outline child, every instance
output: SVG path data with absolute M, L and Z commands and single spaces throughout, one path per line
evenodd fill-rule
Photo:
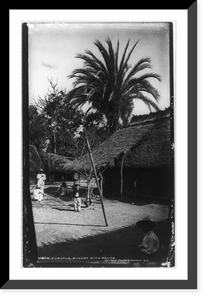
M 74 207 L 75 212 L 80 212 L 81 208 L 81 199 L 79 189 L 79 184 L 75 182 L 74 185 L 73 191 Z

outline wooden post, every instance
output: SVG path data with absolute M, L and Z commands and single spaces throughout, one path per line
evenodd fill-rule
M 90 202 L 90 187 L 91 175 L 91 171 L 90 169 L 90 173 L 86 175 L 87 185 L 87 199 L 86 200 L 88 205 Z
M 120 176 L 121 180 L 120 187 L 120 195 L 122 201 L 123 198 L 123 171 L 124 159 L 124 155 L 123 153 L 121 160 L 121 165 Z
M 101 173 L 99 173 L 99 176 L 101 180 L 100 179 L 100 184 L 101 194 L 103 198 L 103 177 Z
M 95 176 L 97 186 L 100 197 L 101 205 L 103 213 L 106 226 L 108 226 L 107 220 L 106 218 L 104 206 L 101 192 L 98 179 L 97 173 L 94 162 L 92 155 L 92 154 L 89 142 L 86 131 L 84 131 L 85 135 L 86 142 L 90 158 L 92 166 Z

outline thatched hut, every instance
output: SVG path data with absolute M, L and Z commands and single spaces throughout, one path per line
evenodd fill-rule
M 104 192 L 111 194 L 113 193 L 118 194 L 122 192 L 123 194 L 131 196 L 137 196 L 170 199 L 172 195 L 173 175 L 173 159 L 171 156 L 172 151 L 171 124 L 170 109 L 163 112 L 155 113 L 133 120 L 130 127 L 123 130 L 121 134 L 117 133 L 117 143 L 121 145 L 125 144 L 124 151 L 121 151 L 117 156 L 115 167 L 112 169 L 107 169 L 105 173 L 105 181 Z M 134 181 L 137 180 L 137 188 L 134 187 Z M 123 183 L 117 179 L 123 177 Z M 121 169 L 123 166 L 122 175 L 121 173 Z
M 172 182 L 173 178 L 171 164 L 172 164 L 171 153 L 171 118 L 170 109 L 165 109 L 167 110 L 133 118 L 129 127 L 116 132 L 92 151 L 92 154 L 96 168 L 103 173 L 104 179 L 104 194 L 108 195 L 128 195 L 133 196 L 135 192 L 133 184 L 134 180 L 137 179 L 136 197 L 140 195 L 150 197 L 171 198 Z M 74 164 L 75 168 L 91 168 L 89 157 L 90 156 L 86 155 L 79 159 L 75 159 Z M 69 164 L 65 169 L 70 168 Z
M 155 197 L 170 199 L 173 183 L 173 167 L 172 150 L 171 145 L 173 141 L 171 137 L 172 116 L 171 115 L 170 108 L 168 109 L 147 115 L 137 116 L 133 118 L 129 127 L 118 131 L 113 134 L 96 148 L 92 150 L 92 154 L 97 171 L 103 173 L 104 181 L 104 188 L 103 186 L 104 195 L 120 195 L 118 194 L 133 196 L 135 193 L 133 182 L 137 179 L 136 197 L 140 196 Z M 69 174 L 76 172 L 85 172 L 91 170 L 91 163 L 88 153 L 82 157 L 71 160 L 65 157 L 53 154 L 46 154 L 48 168 L 51 171 Z

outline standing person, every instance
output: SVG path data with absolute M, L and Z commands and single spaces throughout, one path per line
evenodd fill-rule
M 40 169 L 40 171 L 37 175 L 37 186 L 39 187 L 43 194 L 44 194 L 44 188 L 45 184 L 46 176 L 44 173 L 43 169 Z
M 76 181 L 74 184 L 73 191 L 74 207 L 75 212 L 80 212 L 81 208 L 81 200 L 79 188 L 81 187 L 79 185 Z

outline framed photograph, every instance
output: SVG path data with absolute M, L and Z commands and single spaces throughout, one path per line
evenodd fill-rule
M 42 85 L 37 83 L 37 77 L 42 83 L 47 77 L 49 88 L 45 97 L 39 96 L 30 100 L 29 109 L 29 147 L 26 151 L 29 155 L 29 173 L 24 178 L 29 181 L 37 247 L 37 263 L 33 263 L 30 256 L 33 249 L 29 250 L 29 227 L 25 227 L 25 243 L 24 264 L 26 268 L 32 264 L 36 266 L 54 263 L 60 266 L 119 267 L 160 266 L 164 264 L 174 265 L 174 254 L 168 253 L 174 242 L 174 220 L 170 221 L 174 216 L 174 116 L 173 89 L 173 23 L 142 23 L 23 23 L 24 37 L 28 38 L 29 86 L 29 98 L 36 93 L 37 87 Z M 62 59 L 72 53 L 69 63 L 71 70 L 66 83 L 72 86 L 69 91 L 62 90 L 49 74 L 54 74 L 55 65 L 42 62 L 46 50 L 46 60 L 50 54 L 54 56 L 54 61 L 60 62 L 60 50 Z M 148 72 L 154 59 L 156 72 Z M 140 46 L 139 35 L 144 42 L 144 49 Z M 163 86 L 159 95 L 159 86 L 163 80 Z M 51 50 L 54 44 L 58 45 L 58 49 Z M 44 74 L 42 79 L 35 73 Z M 83 38 L 86 42 L 82 51 Z M 59 40 L 64 46 L 60 49 Z M 142 57 L 138 60 L 138 51 Z M 148 50 L 150 55 L 144 57 Z
M 12 182 L 16 182 L 10 197 L 10 262 L 9 279 L 1 288 L 88 289 L 197 289 L 197 283 L 197 161 L 196 157 L 197 141 L 196 45 L 197 41 L 197 3 L 193 2 L 187 9 L 159 9 L 155 17 L 155 9 L 141 10 L 102 10 L 90 11 L 86 17 L 86 10 L 49 10 L 10 11 L 11 65 L 13 71 L 10 82 L 12 89 L 14 82 L 19 88 L 22 98 L 15 103 L 11 92 L 10 120 L 14 117 L 20 123 L 20 161 L 17 167 L 23 175 L 19 181 L 11 177 Z M 13 68 L 15 55 L 12 50 L 19 37 L 20 62 Z M 17 70 L 22 71 L 21 78 L 15 82 Z M 10 156 L 14 163 L 17 153 Z M 17 117 L 17 108 L 20 113 Z

